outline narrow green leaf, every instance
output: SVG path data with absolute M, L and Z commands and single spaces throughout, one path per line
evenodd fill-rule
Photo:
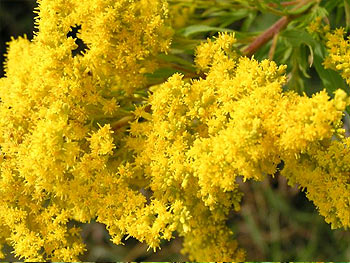
M 304 5 L 300 8 L 294 11 L 288 11 L 288 14 L 292 15 L 296 15 L 301 14 L 308 10 L 313 4 L 314 6 L 314 2 L 310 2 Z
M 180 34 L 184 36 L 184 37 L 188 37 L 199 33 L 208 32 L 233 32 L 235 31 L 227 28 L 215 27 L 214 27 L 206 25 L 201 25 L 197 24 L 199 25 L 192 25 L 187 27 L 180 31 Z
M 250 28 L 252 24 L 256 18 L 257 16 L 257 12 L 253 12 L 249 13 L 247 17 L 244 21 L 241 28 L 241 31 L 248 31 Z
M 280 36 L 286 38 L 287 42 L 289 42 L 292 46 L 297 47 L 303 44 L 307 45 L 308 46 L 315 47 L 317 43 L 317 42 L 308 32 L 300 30 L 285 30 Z
M 349 30 L 350 26 L 350 0 L 344 0 L 344 4 L 346 19 L 346 29 Z
M 333 11 L 333 9 L 340 5 L 343 0 L 334 0 L 330 1 L 325 1 L 324 7 L 329 13 Z
M 163 60 L 168 62 L 175 63 L 181 65 L 191 67 L 189 68 L 193 67 L 193 64 L 191 60 L 191 62 L 178 56 L 171 54 L 159 54 L 158 57 Z

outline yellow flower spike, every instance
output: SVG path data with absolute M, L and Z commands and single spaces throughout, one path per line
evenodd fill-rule
M 261 180 L 265 174 L 274 174 L 277 170 L 277 166 L 282 160 L 287 164 L 284 173 L 291 182 L 297 182 L 310 190 L 307 198 L 313 200 L 327 220 L 332 222 L 333 218 L 329 219 L 325 206 L 336 208 L 344 226 L 348 224 L 341 205 L 320 201 L 320 197 L 314 194 L 306 178 L 304 182 L 299 175 L 303 171 L 307 171 L 311 179 L 316 172 L 312 171 L 313 164 L 308 164 L 306 155 L 314 158 L 310 149 L 317 149 L 321 143 L 327 142 L 338 128 L 346 104 L 347 96 L 343 91 L 337 91 L 332 101 L 324 90 L 311 98 L 291 92 L 282 92 L 282 86 L 285 82 L 285 66 L 277 66 L 274 62 L 266 60 L 259 62 L 254 59 L 240 58 L 227 53 L 225 49 L 230 47 L 235 41 L 232 35 L 220 34 L 215 41 L 208 41 L 197 48 L 196 62 L 199 69 L 207 71 L 206 79 L 195 80 L 186 85 L 181 75 L 176 74 L 155 90 L 149 101 L 153 110 L 152 119 L 142 137 L 137 135 L 127 139 L 131 148 L 135 151 L 136 169 L 144 172 L 146 177 L 151 179 L 150 188 L 156 197 L 168 202 L 177 204 L 174 218 L 179 213 L 177 230 L 184 239 L 184 251 L 194 260 L 240 259 L 244 254 L 231 239 L 232 235 L 226 228 L 225 221 L 228 212 L 232 209 L 238 210 L 241 198 L 236 181 L 236 177 L 243 177 L 243 181 L 250 179 Z M 204 219 L 200 221 L 185 215 L 181 211 L 181 204 L 190 214 Z M 133 130 L 142 129 L 142 123 L 133 123 Z M 220 244 L 220 248 L 214 249 L 214 243 Z M 138 144 L 131 143 L 137 136 Z M 290 170 L 298 163 L 298 169 Z M 227 231 L 221 236 L 214 234 Z M 144 143 L 144 150 L 138 146 Z M 333 195 L 338 198 L 342 192 Z M 328 149 L 320 147 L 321 152 Z M 330 193 L 321 193 L 326 197 Z M 187 185 L 191 186 L 190 193 Z
M 221 33 L 214 41 L 210 40 L 197 47 L 195 62 L 199 70 L 205 71 L 205 78 L 187 81 L 181 74 L 175 74 L 164 83 L 153 88 L 146 105 L 136 106 L 134 113 L 136 119 L 125 132 L 111 127 L 112 123 L 127 123 L 131 120 L 129 95 L 145 84 L 144 73 L 155 71 L 157 54 L 169 48 L 172 31 L 168 26 L 167 1 L 133 0 L 87 0 L 82 2 L 69 0 L 40 0 L 37 24 L 38 32 L 32 42 L 25 38 L 11 40 L 5 66 L 6 76 L 0 80 L 0 144 L 2 160 L 0 164 L 0 240 L 12 246 L 16 255 L 27 261 L 78 261 L 85 248 L 77 229 L 67 226 L 67 222 L 75 220 L 84 224 L 93 220 L 105 224 L 114 243 L 120 244 L 124 236 L 132 236 L 154 249 L 159 247 L 163 239 L 171 239 L 174 231 L 184 238 L 183 251 L 193 261 L 244 261 L 244 255 L 226 224 L 229 212 L 239 210 L 242 197 L 237 180 L 262 180 L 266 174 L 275 174 L 281 161 L 286 164 L 282 172 L 292 183 L 299 183 L 333 228 L 350 226 L 348 179 L 350 168 L 349 139 L 342 137 L 341 122 L 342 114 L 349 100 L 344 91 L 337 91 L 332 101 L 324 90 L 310 98 L 291 92 L 283 92 L 285 66 L 266 60 L 262 61 L 238 56 L 232 48 L 236 41 L 233 34 Z M 326 65 L 340 71 L 343 77 L 349 82 L 349 41 L 344 39 L 344 29 L 327 35 L 329 54 Z M 81 27 L 77 35 L 87 46 L 83 53 L 75 54 L 75 40 L 66 34 L 76 27 Z M 339 136 L 332 140 L 334 134 Z
M 344 37 L 345 33 L 343 28 L 339 28 L 331 32 L 326 34 L 327 41 L 326 45 L 329 53 L 327 58 L 325 59 L 324 64 L 326 68 L 330 68 L 340 72 L 341 76 L 345 79 L 348 84 L 350 83 L 350 68 L 349 70 L 350 62 L 350 46 L 349 39 Z
M 348 104 L 349 98 L 346 93 L 346 92 L 340 89 L 339 89 L 335 91 L 335 95 L 334 100 L 335 106 L 337 110 L 345 110 L 345 109 Z
M 78 256 L 85 251 L 80 235 L 75 231 L 68 231 L 67 221 L 74 220 L 86 223 L 96 218 L 106 225 L 112 237 L 119 240 L 127 233 L 132 233 L 135 226 L 135 214 L 141 219 L 146 212 L 146 201 L 144 195 L 129 185 L 130 178 L 135 178 L 129 169 L 123 176 L 117 173 L 119 164 L 125 161 L 127 153 L 118 155 L 116 148 L 123 144 L 125 133 L 113 132 L 110 124 L 118 120 L 116 116 L 126 116 L 119 106 L 129 103 L 128 98 L 119 94 L 132 94 L 136 88 L 144 87 L 145 81 L 144 74 L 136 74 L 144 68 L 148 74 L 157 68 L 155 59 L 158 53 L 166 51 L 171 43 L 166 1 L 130 0 L 90 0 L 78 2 L 70 0 L 40 0 L 35 25 L 38 31 L 32 41 L 25 37 L 12 40 L 9 44 L 5 67 L 5 77 L 0 79 L 0 144 L 2 160 L 0 164 L 1 171 L 0 182 L 0 222 L 1 226 L 0 239 L 5 241 L 14 248 L 14 252 L 18 257 L 28 261 L 78 261 Z M 82 53 L 76 53 L 76 39 L 66 36 L 69 32 L 79 27 L 78 37 L 87 47 Z M 149 232 L 138 231 L 134 236 L 143 241 Z M 148 242 L 159 242 L 160 234 Z M 96 129 L 95 123 L 104 124 Z M 68 215 L 61 208 L 69 210 Z M 141 183 L 145 178 L 137 178 Z
M 116 147 L 113 143 L 113 138 L 111 135 L 113 132 L 109 124 L 99 128 L 99 130 L 91 135 L 91 138 L 87 139 L 89 140 L 92 153 L 94 153 L 102 155 L 111 154 L 114 148 L 116 148 Z

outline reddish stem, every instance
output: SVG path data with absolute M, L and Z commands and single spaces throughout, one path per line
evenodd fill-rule
M 243 53 L 247 56 L 251 56 L 263 45 L 271 39 L 274 35 L 278 33 L 287 26 L 290 21 L 291 21 L 289 17 L 285 16 L 280 19 L 274 24 L 260 35 L 254 39 L 254 40 L 247 48 L 243 50 Z
M 293 19 L 303 14 L 309 10 L 305 10 L 305 11 L 297 15 L 284 16 L 281 18 L 274 24 L 260 35 L 254 39 L 254 40 L 248 47 L 243 50 L 244 55 L 251 57 L 257 50 L 271 39 L 278 33 L 286 27 L 289 23 Z M 312 0 L 298 0 L 300 1 L 290 1 L 289 3 L 291 6 L 293 2 L 293 4 L 298 4 L 290 11 L 295 11 L 297 10 L 304 5 L 308 3 L 314 1 Z

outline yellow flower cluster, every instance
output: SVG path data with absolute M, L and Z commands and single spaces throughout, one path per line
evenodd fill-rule
M 330 31 L 330 27 L 329 24 L 323 25 L 322 17 L 319 16 L 311 22 L 307 28 L 308 32 L 313 33 L 314 33 L 318 34 L 322 36 L 326 35 Z
M 340 72 L 342 77 L 346 80 L 347 84 L 350 84 L 350 42 L 348 38 L 344 39 L 345 32 L 343 28 L 338 28 L 334 32 L 330 32 L 326 35 L 327 41 L 327 48 L 330 55 L 325 59 L 324 64 L 326 68 L 330 68 Z
M 81 27 L 77 36 L 88 46 L 79 62 L 86 72 L 105 81 L 100 84 L 112 90 L 121 87 L 129 93 L 144 83 L 143 74 L 151 72 L 157 67 L 155 57 L 160 52 L 166 52 L 169 46 L 172 30 L 167 24 L 168 11 L 166 0 L 121 0 L 117 1 L 109 0 L 85 0 L 81 1 L 65 0 L 54 1 L 46 0 L 39 0 L 39 10 L 36 22 L 39 33 L 34 40 L 38 43 L 58 51 L 62 49 L 64 45 L 70 45 L 71 50 L 75 49 L 72 38 L 67 38 L 67 34 L 75 27 Z
M 343 227 L 347 229 L 350 227 L 350 210 L 349 206 L 350 198 L 350 152 L 349 148 L 350 144 L 350 138 L 347 138 L 342 141 L 332 140 L 324 140 L 311 146 L 306 153 L 301 155 L 300 158 L 287 161 L 284 168 L 281 173 L 288 178 L 291 185 L 297 184 L 302 188 L 307 190 L 307 196 L 317 207 L 321 215 L 325 216 L 325 221 L 330 224 L 333 229 Z
M 261 180 L 265 174 L 274 174 L 277 170 L 277 165 L 283 160 L 291 173 L 288 177 L 308 187 L 301 179 L 304 169 L 309 167 L 301 161 L 307 156 L 314 156 L 311 149 L 324 149 L 319 147 L 332 136 L 339 125 L 346 104 L 344 92 L 338 91 L 335 96 L 335 100 L 331 100 L 324 90 L 312 97 L 300 96 L 293 92 L 281 92 L 286 79 L 284 75 L 285 66 L 278 67 L 274 62 L 265 60 L 260 63 L 256 60 L 238 56 L 231 50 L 235 40 L 233 35 L 222 34 L 214 41 L 210 40 L 198 47 L 196 61 L 198 68 L 207 72 L 205 79 L 184 80 L 182 75 L 176 74 L 154 91 L 149 100 L 153 112 L 149 122 L 133 122 L 130 129 L 132 137 L 127 139 L 127 144 L 136 154 L 133 166 L 135 174 L 144 173 L 147 179 L 154 198 L 172 207 L 181 203 L 184 216 L 179 218 L 176 231 L 184 238 L 184 252 L 189 254 L 190 260 L 228 260 L 241 261 L 243 254 L 232 241 L 232 234 L 225 224 L 230 209 L 239 210 L 239 203 L 242 196 L 238 189 L 237 178 Z M 325 211 L 325 205 L 337 210 L 344 226 L 349 224 L 348 213 L 344 212 L 347 203 L 334 199 L 330 200 L 329 189 L 323 189 L 322 198 L 318 200 L 314 188 L 310 188 L 308 197 L 315 202 L 322 214 L 329 218 L 329 210 Z M 344 183 L 338 186 L 344 191 L 331 195 L 335 198 L 344 193 L 347 187 Z M 337 182 L 346 182 L 346 176 L 339 178 Z M 324 186 L 320 181 L 313 187 Z M 324 152 L 333 150 L 325 147 Z M 295 174 L 293 168 L 296 163 Z
M 331 137 L 325 136 L 323 140 L 308 146 L 306 150 L 297 159 L 288 159 L 285 164 L 282 174 L 288 178 L 291 185 L 298 184 L 300 188 L 306 189 L 307 197 L 312 200 L 319 210 L 320 214 L 324 216 L 327 223 L 330 223 L 332 228 L 350 227 L 350 158 L 350 154 L 349 150 L 350 142 L 350 138 L 344 138 L 344 131 L 341 129 L 342 123 L 335 124 L 334 129 L 336 136 Z M 324 28 L 322 32 L 326 33 L 328 56 L 324 62 L 326 67 L 339 71 L 348 84 L 350 84 L 350 44 L 349 39 L 344 39 L 345 31 L 341 28 L 337 29 L 333 32 L 329 32 L 329 28 Z M 344 110 L 346 106 L 350 104 L 349 98 L 345 92 L 341 90 L 337 90 L 335 94 L 334 103 L 337 110 Z M 312 27 L 316 32 L 321 20 L 319 18 Z M 326 108 L 323 114 L 327 114 L 332 111 Z M 319 115 L 320 109 L 316 109 Z M 308 109 L 313 111 L 313 108 Z
M 205 78 L 188 80 L 179 74 L 173 75 L 166 83 L 153 88 L 149 100 L 150 106 L 138 105 L 134 113 L 137 119 L 131 123 L 128 132 L 113 125 L 129 118 L 134 91 L 145 83 L 144 74 L 156 68 L 156 54 L 166 51 L 170 43 L 171 31 L 167 25 L 167 3 L 162 0 L 39 0 L 39 10 L 36 22 L 38 31 L 33 41 L 23 38 L 11 41 L 6 60 L 6 76 L 0 79 L 0 246 L 7 244 L 13 247 L 15 255 L 27 261 L 77 261 L 85 249 L 77 223 L 87 223 L 93 220 L 105 224 L 114 244 L 121 244 L 124 236 L 132 236 L 154 249 L 159 247 L 162 240 L 171 240 L 175 231 L 184 238 L 183 252 L 193 261 L 243 261 L 245 256 L 225 223 L 231 210 L 239 211 L 242 195 L 238 188 L 238 178 L 260 180 L 266 175 L 276 173 L 278 163 L 285 162 L 283 173 L 291 182 L 307 189 L 307 195 L 334 227 L 349 226 L 349 164 L 348 155 L 350 140 L 332 140 L 332 136 L 342 137 L 341 120 L 343 111 L 348 104 L 347 94 L 339 90 L 332 101 L 324 90 L 310 98 L 291 92 L 282 92 L 285 67 L 268 60 L 259 62 L 252 58 L 241 57 L 233 51 L 234 35 L 222 34 L 213 41 L 209 40 L 197 48 L 195 61 L 199 70 L 205 73 Z M 86 50 L 76 56 L 73 51 L 78 48 L 74 38 L 66 36 L 74 27 L 81 27 L 78 37 L 86 44 Z M 341 45 L 341 55 L 346 57 L 348 41 Z M 335 60 L 346 73 L 346 60 Z
M 118 168 L 124 157 L 119 150 L 122 146 L 123 132 L 114 132 L 110 124 L 128 114 L 121 107 L 132 107 L 131 92 L 142 85 L 144 73 L 155 68 L 155 56 L 169 47 L 171 30 L 166 26 L 167 4 L 161 0 L 121 0 L 117 1 L 95 0 L 78 1 L 66 0 L 40 0 L 38 16 L 36 23 L 38 30 L 33 40 L 19 38 L 10 42 L 5 66 L 6 74 L 0 81 L 0 243 L 11 245 L 19 258 L 29 261 L 78 261 L 78 256 L 86 250 L 75 222 L 87 222 L 94 220 L 105 224 L 114 242 L 118 244 L 126 233 L 132 235 L 154 247 L 159 243 L 158 226 L 151 227 L 168 215 L 167 211 L 159 209 L 155 202 L 146 207 L 146 197 L 128 183 L 128 175 Z M 78 48 L 74 38 L 66 36 L 75 26 L 81 26 L 81 31 L 78 35 L 88 48 L 82 54 L 74 55 L 74 50 Z M 151 220 L 159 214 L 159 220 Z

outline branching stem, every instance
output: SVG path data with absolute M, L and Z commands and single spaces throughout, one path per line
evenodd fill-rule
M 288 16 L 285 16 L 281 18 L 274 24 L 260 35 L 254 39 L 254 41 L 245 49 L 243 51 L 244 54 L 250 57 L 261 47 L 271 39 L 275 35 L 285 28 L 291 20 Z
M 309 9 L 308 7 L 308 9 L 301 13 L 296 15 L 292 15 L 284 16 L 277 21 L 276 23 L 271 26 L 261 34 L 255 38 L 251 44 L 243 50 L 243 54 L 249 57 L 250 57 L 259 49 L 270 40 L 277 34 L 282 30 L 294 19 L 306 13 Z M 314 2 L 314 0 L 303 0 L 301 1 L 291 1 L 295 3 L 294 4 L 298 2 L 299 4 L 294 7 L 291 11 L 296 11 L 303 6 L 311 2 Z

